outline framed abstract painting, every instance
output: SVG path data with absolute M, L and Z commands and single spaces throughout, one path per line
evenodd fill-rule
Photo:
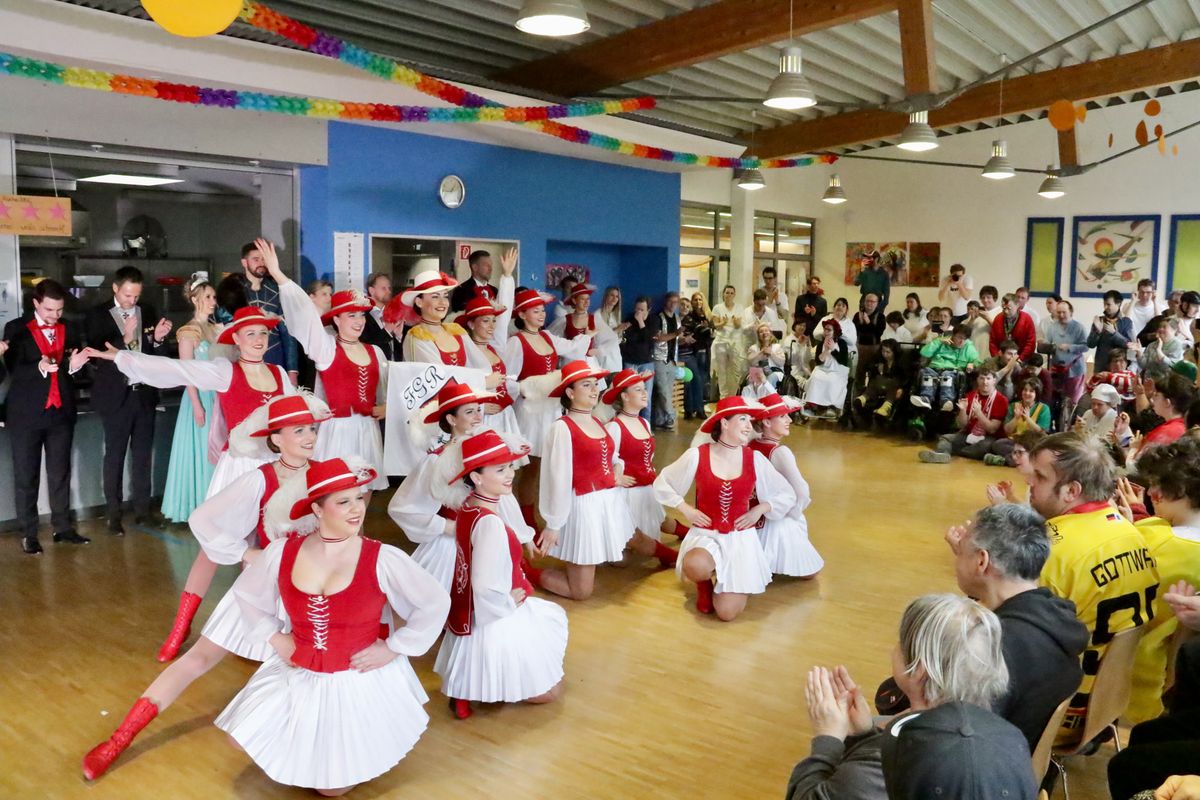
M 1167 268 L 1166 292 L 1169 293 L 1177 289 L 1187 291 L 1200 290 L 1200 214 L 1172 215 L 1170 222 L 1170 233 Z
M 1072 295 L 1086 297 L 1102 297 L 1107 290 L 1118 290 L 1127 296 L 1135 292 L 1138 281 L 1147 278 L 1155 280 L 1157 268 L 1161 217 L 1157 215 L 1107 215 L 1103 216 L 1082 216 L 1073 218 L 1073 235 L 1070 290 Z
M 1027 222 L 1027 235 L 1024 280 L 1024 284 L 1028 289 L 1031 296 L 1047 297 L 1058 294 L 1058 282 L 1062 264 L 1062 259 L 1065 219 L 1061 217 L 1030 217 Z

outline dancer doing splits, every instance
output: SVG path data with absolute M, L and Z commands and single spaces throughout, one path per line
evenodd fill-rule
M 621 560 L 625 546 L 634 535 L 634 523 L 622 490 L 618 487 L 621 465 L 612 436 L 592 413 L 599 400 L 599 379 L 609 374 L 582 361 L 573 361 L 563 367 L 558 385 L 550 392 L 550 396 L 558 399 L 566 413 L 551 425 L 545 443 L 546 480 L 541 481 L 539 489 L 539 507 L 547 525 L 536 540 L 540 553 L 547 553 L 566 562 L 565 569 L 543 569 L 538 579 L 541 586 L 552 593 L 578 600 L 586 599 L 593 593 L 595 565 Z
M 307 494 L 305 476 L 317 438 L 318 421 L 329 412 L 321 401 L 300 395 L 281 398 L 255 412 L 247 421 L 265 425 L 253 434 L 268 452 L 278 452 L 278 460 L 244 474 L 194 510 L 189 520 L 208 564 L 251 563 L 271 541 L 287 532 L 315 529 L 315 519 L 309 516 L 296 523 L 289 519 L 295 496 Z M 234 593 L 227 591 L 210 616 L 197 642 L 177 661 L 164 669 L 145 691 L 110 738 L 91 750 L 83 760 L 83 773 L 90 781 L 102 776 L 145 726 L 175 701 L 189 685 L 213 668 L 228 652 L 257 661 L 265 660 L 273 650 L 265 643 L 249 640 Z M 180 616 L 171 637 L 163 648 L 173 645 L 168 661 L 186 638 L 195 611 L 209 585 L 205 583 L 195 595 L 185 589 Z M 197 572 L 194 566 L 189 582 Z
M 663 567 L 675 567 L 678 553 L 660 542 L 666 514 L 654 494 L 653 484 L 656 477 L 654 465 L 655 441 L 649 425 L 638 413 L 650 403 L 645 383 L 654 377 L 653 372 L 640 373 L 626 368 L 612 376 L 610 386 L 603 396 L 603 402 L 613 407 L 616 416 L 604 426 L 614 441 L 616 453 L 622 463 L 622 476 L 618 483 L 624 490 L 636 531 L 628 546 L 640 556 L 656 556 Z M 685 526 L 674 523 L 671 530 L 682 538 Z
M 470 702 L 548 703 L 560 695 L 568 630 L 566 614 L 559 606 L 533 596 L 533 586 L 523 570 L 522 542 L 500 514 L 501 499 L 511 496 L 516 463 L 525 456 L 526 447 L 514 447 L 496 432 L 486 429 L 463 440 L 460 447 L 439 465 L 440 476 L 453 467 L 456 471 L 433 487 L 442 503 L 457 510 L 455 537 L 457 542 L 450 615 L 434 669 L 443 679 L 442 691 L 450 700 L 450 708 L 460 720 L 471 716 Z
M 275 651 L 215 721 L 274 782 L 317 789 L 321 795 L 336 796 L 389 770 L 405 756 L 426 729 L 429 719 L 422 706 L 428 699 L 406 657 L 424 654 L 444 628 L 450 597 L 433 578 L 399 549 L 361 536 L 366 510 L 363 489 L 377 477 L 372 469 L 353 470 L 340 458 L 312 464 L 306 476 L 308 494 L 292 508 L 292 518 L 315 514 L 319 526 L 316 535 L 275 541 L 239 578 L 233 587 L 251 638 L 269 642 Z M 380 618 L 387 607 L 407 621 L 385 640 L 379 638 Z M 282 632 L 290 619 L 291 632 Z
M 747 446 L 753 432 L 752 423 L 759 410 L 739 395 L 720 399 L 713 414 L 703 422 L 699 430 L 713 439 L 690 448 L 679 459 L 661 471 L 654 484 L 656 497 L 663 505 L 677 509 L 692 526 L 680 549 L 677 572 L 697 584 L 697 609 L 703 613 L 714 613 L 725 622 L 736 618 L 745 608 L 749 595 L 763 592 L 773 577 L 755 528 L 761 519 L 779 520 L 796 501 L 794 490 L 763 456 Z M 695 505 L 688 504 L 684 497 L 694 482 L 696 490 Z
M 763 407 L 754 426 L 760 433 L 760 437 L 750 443 L 750 447 L 763 455 L 792 488 L 797 499 L 780 519 L 767 519 L 758 530 L 760 540 L 772 573 L 803 578 L 812 578 L 822 569 L 824 562 L 809 540 L 807 523 L 804 512 L 811 502 L 810 488 L 799 470 L 794 453 L 780 442 L 790 433 L 791 421 L 790 414 L 797 410 L 778 394 L 770 394 L 759 400 Z

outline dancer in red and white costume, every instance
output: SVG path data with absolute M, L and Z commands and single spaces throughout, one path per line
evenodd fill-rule
M 315 535 L 277 540 L 242 574 L 233 588 L 252 638 L 269 642 L 275 650 L 214 723 L 231 736 L 273 781 L 315 789 L 324 796 L 338 795 L 391 769 L 405 756 L 426 729 L 429 719 L 422 706 L 428 699 L 406 657 L 425 653 L 443 630 L 450 600 L 437 581 L 397 548 L 360 536 L 366 512 L 364 488 L 376 478 L 373 469 L 353 470 L 341 458 L 311 464 L 306 477 L 308 492 L 292 509 L 292 518 L 315 514 L 319 526 Z M 407 622 L 384 640 L 379 639 L 379 620 L 388 607 Z M 290 620 L 291 633 L 282 632 Z
M 268 443 L 278 454 L 278 460 L 246 473 L 192 511 L 189 522 L 208 563 L 234 564 L 253 561 L 269 542 L 286 533 L 315 529 L 315 519 L 310 516 L 295 522 L 289 519 L 295 498 L 307 494 L 305 477 L 317 437 L 318 420 L 328 415 L 328 409 L 316 398 L 300 395 L 280 398 L 252 414 L 247 422 L 264 426 L 252 434 L 269 454 Z M 253 660 L 264 661 L 273 652 L 267 644 L 250 640 L 233 592 L 227 592 L 209 617 L 200 637 L 179 660 L 164 669 L 145 691 L 110 738 L 91 750 L 83 760 L 83 773 L 90 781 L 102 776 L 145 726 L 177 699 L 187 687 L 218 664 L 228 652 Z M 179 642 L 185 641 L 192 617 L 208 584 L 195 596 L 185 590 L 184 601 L 189 610 Z
M 126 350 L 85 350 L 90 357 L 115 361 L 117 367 L 131 382 L 147 384 L 159 388 L 189 387 L 217 392 L 219 419 L 214 419 L 210 429 L 210 450 L 221 451 L 206 495 L 210 498 L 242 474 L 258 467 L 265 461 L 231 453 L 228 448 L 228 435 L 256 409 L 282 394 L 294 394 L 296 390 L 286 373 L 280 366 L 263 363 L 263 357 L 269 342 L 269 332 L 279 324 L 279 319 L 267 315 L 255 306 L 240 308 L 217 339 L 219 345 L 236 345 L 239 354 L 236 363 L 225 358 L 181 360 Z
M 790 414 L 798 411 L 776 392 L 762 398 L 759 402 L 763 407 L 754 426 L 760 430 L 759 438 L 751 442 L 750 447 L 765 456 L 771 464 L 790 484 L 797 499 L 781 519 L 767 519 L 759 530 L 759 537 L 772 573 L 803 578 L 812 578 L 822 569 L 824 562 L 809 540 L 807 523 L 804 512 L 811 502 L 811 492 L 798 467 L 794 453 L 780 442 L 790 433 L 791 421 Z
M 412 555 L 419 565 L 431 574 L 449 591 L 456 557 L 455 526 L 456 511 L 438 501 L 435 489 L 447 480 L 436 476 L 438 463 L 447 457 L 452 465 L 462 460 L 458 454 L 461 441 L 478 429 L 484 421 L 483 407 L 497 398 L 495 394 L 474 392 L 468 385 L 449 380 L 438 393 L 424 420 L 425 424 L 436 426 L 439 431 L 450 436 L 450 441 L 429 451 L 403 481 L 388 504 L 388 514 L 417 547 Z M 523 520 L 516 500 L 509 495 L 501 499 L 499 512 L 506 525 L 515 530 L 522 544 L 531 542 L 534 532 Z M 430 438 L 423 428 L 410 422 L 410 427 L 415 427 L 425 440 L 421 444 L 427 446 Z
M 568 340 L 573 340 L 580 336 L 590 336 L 592 341 L 586 355 L 602 368 L 614 372 L 620 370 L 622 362 L 619 339 L 598 313 L 589 312 L 590 299 L 596 290 L 594 286 L 580 282 L 574 286 L 563 301 L 571 310 L 562 317 L 555 320 L 548 328 L 549 332 Z
M 546 569 L 541 572 L 539 583 L 545 590 L 580 601 L 592 595 L 596 564 L 621 561 L 625 547 L 634 534 L 634 522 L 620 485 L 621 465 L 613 438 L 593 414 L 600 397 L 599 379 L 609 374 L 582 361 L 573 361 L 563 367 L 558 385 L 550 392 L 550 396 L 559 399 L 566 413 L 552 424 L 546 438 L 544 453 L 546 477 L 539 486 L 539 509 L 546 521 L 546 527 L 535 540 L 541 553 L 547 553 L 566 562 L 565 569 Z
M 320 429 L 316 452 L 316 460 L 350 456 L 360 458 L 374 469 L 378 476 L 369 488 L 376 491 L 388 488 L 388 480 L 383 468 L 383 443 L 378 420 L 386 416 L 387 359 L 380 347 L 359 341 L 374 302 L 361 293 L 350 289 L 332 295 L 330 310 L 320 315 L 308 294 L 282 272 L 273 244 L 259 238 L 256 243 L 270 274 L 279 285 L 280 301 L 289 331 L 315 365 L 320 379 L 318 392 L 326 398 L 333 415 Z M 335 333 L 328 332 L 326 325 L 332 325 Z
M 779 520 L 797 500 L 789 483 L 772 467 L 766 457 L 747 446 L 753 433 L 752 421 L 759 411 L 740 395 L 721 399 L 713 413 L 699 428 L 713 440 L 691 448 L 660 473 L 654 484 L 656 497 L 663 505 L 677 509 L 692 526 L 680 549 L 677 572 L 697 584 L 697 608 L 703 613 L 715 612 L 721 620 L 730 621 L 744 610 L 749 595 L 763 592 L 773 577 L 755 528 L 763 517 Z M 695 483 L 695 506 L 687 503 L 684 496 Z
M 640 373 L 627 368 L 610 377 L 611 386 L 603 394 L 603 402 L 614 408 L 615 416 L 604 426 L 614 441 L 616 452 L 622 463 L 622 478 L 617 483 L 623 488 L 636 529 L 628 547 L 641 556 L 656 556 L 663 567 L 674 567 L 678 553 L 662 544 L 661 537 L 667 515 L 654 494 L 653 484 L 657 474 L 654 466 L 655 440 L 649 425 L 638 413 L 650 403 L 645 383 L 653 378 L 653 372 Z M 671 532 L 683 533 L 672 522 Z
M 494 431 L 486 429 L 463 440 L 456 454 L 447 454 L 446 461 L 454 460 L 457 471 L 433 489 L 443 503 L 457 510 L 456 532 L 457 552 L 446 633 L 433 669 L 443 678 L 442 690 L 457 718 L 464 719 L 471 715 L 470 702 L 549 703 L 560 695 L 568 630 L 566 614 L 558 605 L 533 597 L 533 585 L 523 570 L 522 541 L 499 511 L 503 497 L 511 497 L 516 463 L 525 456 L 525 447 L 514 447 Z

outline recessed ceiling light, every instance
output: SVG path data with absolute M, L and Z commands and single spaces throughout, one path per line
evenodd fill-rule
M 185 182 L 181 179 L 153 176 L 110 173 L 96 176 L 77 179 L 83 182 L 148 187 Z
M 523 4 L 516 22 L 516 27 L 523 32 L 535 35 L 555 37 L 576 35 L 590 29 L 590 22 L 581 0 L 526 0 Z

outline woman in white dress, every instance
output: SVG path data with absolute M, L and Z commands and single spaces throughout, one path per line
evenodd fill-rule
M 844 405 L 850 376 L 850 359 L 843 335 L 843 329 L 836 320 L 826 318 L 821 325 L 822 334 L 815 363 L 806 386 L 802 412 L 805 416 L 836 419 Z
M 339 291 L 332 296 L 330 310 L 320 314 L 308 294 L 281 271 L 273 244 L 260 239 L 255 242 L 271 276 L 278 283 L 280 301 L 288 329 L 314 364 L 319 375 L 318 393 L 327 400 L 333 415 L 320 429 L 315 456 L 317 460 L 351 456 L 362 459 L 379 475 L 369 489 L 380 490 L 388 488 L 388 480 L 383 468 L 383 443 L 378 421 L 386 416 L 388 360 L 381 349 L 359 340 L 366 325 L 366 317 L 373 307 L 373 301 L 360 292 L 351 290 Z
M 746 361 L 747 335 L 743 325 L 743 310 L 736 306 L 736 289 L 730 284 L 723 289 L 723 302 L 714 306 L 710 314 L 710 322 L 713 333 L 712 352 L 712 375 L 717 382 L 720 398 L 736 395 L 740 384 L 746 373 Z
M 582 361 L 573 361 L 563 367 L 558 385 L 549 393 L 551 397 L 559 399 L 565 414 L 551 425 L 546 437 L 544 453 L 546 477 L 539 486 L 539 509 L 546 522 L 546 527 L 535 540 L 541 553 L 547 553 L 566 562 L 563 569 L 544 569 L 539 577 L 541 587 L 555 594 L 577 600 L 585 599 L 592 595 L 596 564 L 621 561 L 625 547 L 634 534 L 634 522 L 619 483 L 621 465 L 614 440 L 593 413 L 600 399 L 599 380 L 609 374 Z
M 595 287 L 584 283 L 577 283 L 563 301 L 570 309 L 567 314 L 553 322 L 548 329 L 551 334 L 570 340 L 586 335 L 592 337 L 592 343 L 586 353 L 587 358 L 594 361 L 601 368 L 611 372 L 619 370 L 622 363 L 619 338 L 599 312 L 589 312 L 590 300 L 595 291 Z
M 750 595 L 764 592 L 773 576 L 756 529 L 762 519 L 779 520 L 796 501 L 794 490 L 766 459 L 748 446 L 753 432 L 752 422 L 759 408 L 738 395 L 720 400 L 714 413 L 701 424 L 700 431 L 713 439 L 690 448 L 679 459 L 660 472 L 654 486 L 656 497 L 665 506 L 677 509 L 692 527 L 680 548 L 677 574 L 697 584 L 697 609 L 702 613 L 715 613 L 723 622 L 736 618 L 744 609 Z M 695 504 L 689 504 L 684 498 L 695 484 Z
M 312 464 L 306 477 L 307 495 L 292 507 L 293 519 L 313 514 L 319 522 L 314 535 L 276 540 L 241 576 L 232 588 L 246 621 L 249 639 L 268 642 L 274 651 L 214 722 L 275 782 L 315 789 L 324 796 L 336 796 L 389 770 L 409 752 L 429 723 L 423 705 L 428 699 L 407 658 L 427 652 L 443 629 L 450 599 L 439 583 L 399 549 L 361 536 L 366 510 L 365 487 L 376 478 L 372 469 L 354 470 L 340 458 Z M 380 638 L 380 618 L 393 612 L 406 621 L 385 639 Z
M 305 475 L 317 438 L 317 426 L 329 412 L 321 401 L 301 395 L 281 398 L 255 412 L 248 422 L 263 426 L 253 434 L 264 450 L 278 454 L 277 460 L 245 474 L 195 509 L 188 521 L 202 549 L 201 556 L 210 567 L 209 580 L 217 564 L 251 563 L 269 542 L 291 531 L 305 532 L 315 527 L 315 518 L 306 517 L 295 523 L 289 516 L 297 495 L 306 495 Z M 169 706 L 195 681 L 219 663 L 228 652 L 261 662 L 272 652 L 266 644 L 248 640 L 233 592 L 227 592 L 211 614 L 199 638 L 180 659 L 164 669 L 148 687 L 110 738 L 88 752 L 83 761 L 83 775 L 90 781 L 102 776 L 142 729 Z M 185 590 L 173 635 L 175 651 L 187 637 L 193 616 L 208 586 L 188 585 L 198 595 Z
M 653 462 L 656 444 L 650 425 L 638 413 L 651 402 L 644 384 L 654 377 L 653 372 L 641 373 L 627 368 L 613 375 L 602 401 L 614 409 L 615 415 L 604 427 L 615 442 L 615 451 L 622 464 L 622 474 L 618 483 L 624 490 L 636 531 L 629 543 L 629 548 L 642 557 L 655 556 L 663 567 L 675 567 L 678 553 L 660 542 L 667 514 L 654 495 L 653 484 L 657 475 Z M 682 538 L 683 532 L 673 522 L 669 530 Z
M 749 445 L 767 458 L 770 463 L 791 486 L 796 498 L 782 518 L 766 521 L 759 530 L 759 536 L 772 573 L 808 579 L 814 577 L 823 567 L 823 560 L 809 541 L 807 521 L 804 512 L 811 502 L 810 488 L 799 470 L 795 456 L 791 449 L 781 444 L 791 430 L 790 414 L 795 410 L 781 395 L 773 394 L 761 399 L 762 408 L 754 424 L 760 436 Z
M 456 556 L 455 529 L 456 510 L 438 501 L 434 490 L 439 484 L 437 464 L 447 457 L 452 465 L 463 439 L 478 430 L 485 421 L 484 408 L 494 403 L 497 395 L 475 392 L 468 385 L 449 380 L 438 393 L 423 419 L 425 424 L 450 437 L 449 441 L 428 451 L 397 489 L 388 505 L 388 514 L 417 547 L 412 554 L 415 561 L 450 591 Z M 535 532 L 522 519 L 521 511 L 511 494 L 501 500 L 499 512 L 505 524 L 516 531 L 523 544 L 531 542 Z M 429 446 L 431 438 L 423 426 L 416 426 L 416 435 L 422 439 L 419 443 L 423 449 Z
M 444 638 L 433 669 L 443 678 L 442 689 L 456 718 L 465 719 L 471 715 L 470 702 L 548 703 L 560 696 L 568 629 L 566 614 L 558 605 L 533 597 L 533 586 L 523 569 L 522 544 L 518 534 L 505 521 L 500 510 L 502 498 L 511 496 L 517 462 L 525 457 L 525 447 L 514 447 L 495 432 L 486 429 L 463 440 L 458 451 L 445 457 L 458 468 L 448 479 L 435 485 L 434 492 L 443 504 L 457 510 L 455 581 L 450 590 L 451 607 Z

